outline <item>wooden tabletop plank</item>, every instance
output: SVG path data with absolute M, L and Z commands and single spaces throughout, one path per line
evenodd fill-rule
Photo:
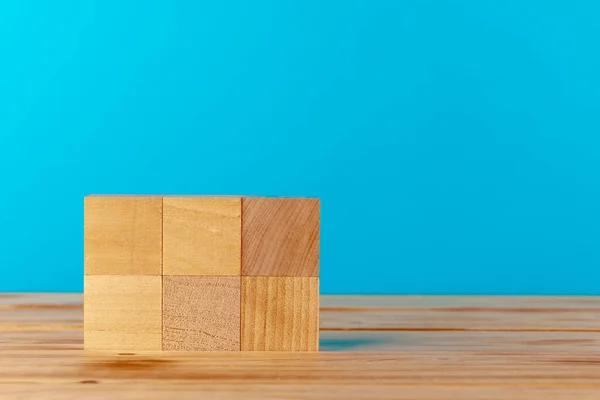
M 545 310 L 573 308 L 580 309 L 600 309 L 600 297 L 592 296 L 389 296 L 369 295 L 365 296 L 347 295 L 326 296 L 322 296 L 322 306 L 326 308 L 340 307 L 345 308 L 359 308 L 363 307 L 374 308 L 382 307 L 389 308 L 440 308 L 451 309 L 455 308 L 468 309 L 483 308 L 487 309 L 512 308 L 539 310 Z
M 321 352 L 347 352 L 420 351 L 477 351 L 484 352 L 501 351 L 505 354 L 518 354 L 547 352 L 573 354 L 600 354 L 600 335 L 595 333 L 533 332 L 454 332 L 440 331 L 412 332 L 408 331 L 396 332 L 373 332 L 321 332 L 320 348 Z M 13 349 L 20 350 L 83 350 L 83 339 L 80 331 L 75 329 L 32 330 L 14 330 L 0 332 L 0 351 Z
M 553 400 L 594 400 L 598 398 L 598 388 L 584 385 L 565 386 L 547 385 L 533 383 L 525 385 L 484 384 L 458 385 L 432 384 L 428 382 L 393 386 L 378 384 L 368 385 L 352 384 L 336 385 L 307 383 L 297 384 L 245 384 L 227 385 L 210 383 L 200 385 L 164 382 L 159 385 L 149 382 L 125 382 L 118 384 L 89 381 L 82 384 L 78 383 L 40 384 L 36 385 L 10 384 L 0 386 L 5 399 L 32 399 L 65 400 L 83 399 L 100 400 L 111 399 L 134 400 L 162 400 L 167 399 L 190 400 L 222 400 L 233 399 L 256 400 L 274 400 L 278 399 L 301 400 L 321 399 L 342 400 L 355 400 L 359 399 L 380 400 L 528 400 L 534 399 Z
M 391 296 L 369 295 L 321 295 L 321 308 L 360 308 L 364 307 L 371 308 L 383 307 L 388 308 L 477 308 L 482 307 L 487 309 L 508 308 L 542 309 L 540 310 L 573 308 L 600 309 L 600 296 Z M 0 293 L 0 305 L 23 304 L 38 304 L 61 305 L 82 304 L 84 296 L 80 293 Z
M 493 300 L 479 297 L 472 298 L 474 306 L 469 306 L 468 298 L 446 297 L 446 302 L 440 297 L 433 299 L 425 297 L 406 297 L 406 306 L 402 306 L 402 297 L 363 296 L 364 301 L 358 296 L 344 296 L 349 305 L 340 307 L 340 300 L 333 296 L 322 296 L 320 327 L 322 331 L 349 330 L 393 330 L 426 331 L 430 330 L 465 331 L 541 331 L 600 332 L 600 298 L 565 298 L 565 304 L 561 305 L 557 298 L 520 297 L 521 304 L 511 297 L 496 297 L 492 306 L 486 308 L 485 304 Z M 78 330 L 82 325 L 82 295 L 57 295 L 57 303 L 51 304 L 49 295 L 40 295 L 41 302 L 36 302 L 35 295 L 0 297 L 0 302 L 9 301 L 0 304 L 0 331 L 7 330 L 29 325 L 55 325 L 68 326 Z M 550 307 L 542 307 L 546 303 Z
M 321 351 L 317 353 L 144 353 L 128 354 L 83 352 L 82 296 L 78 294 L 0 294 L 0 398 L 73 399 L 77 398 L 154 399 L 164 398 L 187 399 L 309 399 L 322 398 L 335 399 L 600 399 L 600 297 L 449 297 L 323 296 L 321 302 Z

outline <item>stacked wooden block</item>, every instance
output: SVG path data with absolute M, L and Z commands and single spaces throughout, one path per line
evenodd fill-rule
M 317 351 L 318 345 L 320 205 L 318 199 L 303 198 L 132 196 L 87 196 L 85 200 L 85 219 L 84 346 L 86 350 L 129 351 L 160 350 L 181 351 Z

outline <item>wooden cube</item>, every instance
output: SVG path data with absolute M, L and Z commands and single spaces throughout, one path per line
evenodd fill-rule
M 155 351 L 318 351 L 319 303 L 320 204 L 318 199 L 296 198 L 177 196 L 90 196 L 85 199 L 85 283 L 84 310 L 85 350 Z
M 242 277 L 242 350 L 247 351 L 316 351 L 318 347 L 319 315 L 319 278 L 311 277 Z
M 295 198 L 276 198 L 250 197 L 243 199 L 242 239 L 242 276 L 280 276 L 285 277 L 306 276 L 319 277 L 320 211 L 319 199 Z
M 230 276 L 241 276 L 241 199 L 233 197 L 191 197 L 164 197 L 163 202 L 163 275 Z
M 162 344 L 161 326 L 162 322 L 162 278 L 158 276 L 142 276 L 90 275 L 85 277 L 84 286 L 84 346 L 86 350 L 95 350 L 136 351 L 149 350 L 156 351 L 161 350 Z
M 163 280 L 163 350 L 208 351 L 240 351 L 240 325 L 241 319 L 240 300 L 241 296 L 240 287 L 240 277 L 218 276 L 165 276 Z
M 84 269 L 86 275 L 153 275 L 160 276 L 162 272 L 162 197 L 121 196 L 90 196 L 85 198 L 84 207 Z

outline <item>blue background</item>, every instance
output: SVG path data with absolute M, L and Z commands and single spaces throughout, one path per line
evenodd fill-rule
M 600 26 L 598 1 L 471 0 L 217 1 L 61 1 L 43 2 L 3 0 L 0 11 L 0 291 L 82 291 L 83 196 L 92 193 L 264 194 L 321 196 L 322 202 L 322 292 L 327 293 L 509 294 L 600 294 Z

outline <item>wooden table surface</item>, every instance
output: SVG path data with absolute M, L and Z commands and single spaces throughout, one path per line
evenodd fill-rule
M 82 299 L 81 294 L 0 294 L 0 399 L 316 399 L 414 399 L 418 400 L 521 399 L 600 399 L 600 297 L 431 297 L 321 296 L 321 351 L 317 353 L 139 353 L 90 354 L 83 352 Z

